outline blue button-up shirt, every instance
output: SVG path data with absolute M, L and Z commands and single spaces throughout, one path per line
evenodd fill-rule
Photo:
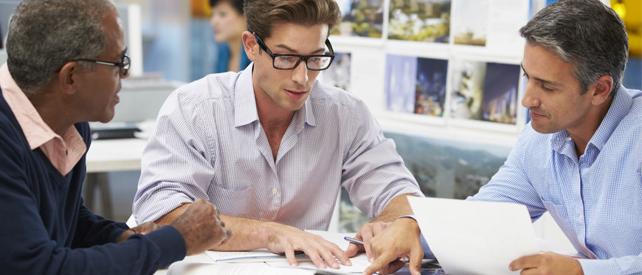
M 574 143 L 566 131 L 543 135 L 533 130 L 529 123 L 503 166 L 487 185 L 470 199 L 514 202 L 526 205 L 533 220 L 539 218 L 545 211 L 549 212 L 578 251 L 587 258 L 579 260 L 585 274 L 642 274 L 642 96 L 641 92 L 620 87 L 606 115 L 595 133 L 590 140 L 583 155 L 577 156 Z
M 329 226 L 341 186 L 347 190 L 353 203 L 371 217 L 378 215 L 393 197 L 403 194 L 422 195 L 417 183 L 396 151 L 393 141 L 384 137 L 382 131 L 362 101 L 342 90 L 316 82 L 302 109 L 296 112 L 282 140 L 275 161 L 266 135 L 258 116 L 252 81 L 252 64 L 240 73 L 213 74 L 180 88 L 169 96 L 159 113 L 156 130 L 149 141 L 142 158 L 142 172 L 134 202 L 134 214 L 138 222 L 155 220 L 184 203 L 200 198 L 212 201 L 223 214 L 278 222 L 306 229 L 324 230 Z

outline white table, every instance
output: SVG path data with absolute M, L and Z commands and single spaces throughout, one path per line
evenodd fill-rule
M 108 172 L 127 171 L 136 171 L 140 170 L 142 153 L 147 142 L 145 139 L 138 139 L 132 138 L 128 139 L 98 140 L 93 141 L 86 157 L 87 169 L 88 173 L 84 187 L 84 193 L 85 203 L 91 210 L 94 206 L 95 202 L 94 197 L 96 188 L 100 190 L 102 210 L 103 214 L 108 217 L 113 217 L 113 213 L 109 183 Z

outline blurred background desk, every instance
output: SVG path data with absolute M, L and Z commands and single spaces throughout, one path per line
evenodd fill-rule
M 132 138 L 129 139 L 97 140 L 93 141 L 86 157 L 87 165 L 87 177 L 84 186 L 84 191 L 85 205 L 91 209 L 95 209 L 96 205 L 95 194 L 97 189 L 99 191 L 102 213 L 105 217 L 112 217 L 113 215 L 111 192 L 109 184 L 109 172 L 126 171 L 139 171 L 141 166 L 140 162 L 143 150 L 147 142 L 145 139 L 140 139 Z

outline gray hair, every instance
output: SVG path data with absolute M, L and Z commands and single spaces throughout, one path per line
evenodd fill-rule
M 521 35 L 530 43 L 537 44 L 555 52 L 560 58 L 569 63 L 575 65 L 575 74 L 582 88 L 582 93 L 585 93 L 590 85 L 603 75 L 610 75 L 613 79 L 612 95 L 616 92 L 620 85 L 628 57 L 628 40 L 624 24 L 615 12 L 598 0 L 562 0 L 557 3 L 547 7 L 542 10 L 520 30 Z
M 48 83 L 66 62 L 80 58 L 95 58 L 104 52 L 106 45 L 106 39 L 102 25 L 102 21 L 106 12 L 115 8 L 109 0 L 23 0 L 16 10 L 10 22 L 7 40 L 7 64 L 12 77 L 25 93 L 32 94 Z

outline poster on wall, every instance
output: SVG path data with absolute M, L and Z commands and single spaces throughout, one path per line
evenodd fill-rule
M 487 63 L 486 74 L 484 84 L 484 88 L 482 114 L 482 119 L 486 121 L 508 124 L 516 124 L 517 120 L 518 97 L 518 93 L 520 78 L 520 67 L 516 65 L 492 63 Z
M 462 1 L 456 2 L 453 11 L 453 36 L 455 44 L 477 46 L 486 46 L 488 29 L 489 1 L 491 0 L 476 0 L 474 1 Z
M 450 118 L 480 120 L 481 118 L 481 112 L 484 80 L 486 72 L 486 64 L 482 62 L 459 60 L 453 61 L 453 66 L 451 78 L 450 105 Z
M 334 35 L 351 36 L 373 38 L 382 38 L 383 36 L 384 0 L 337 0 L 341 11 L 341 23 L 334 27 L 331 32 Z
M 417 41 L 424 42 L 449 43 L 451 8 L 451 0 L 390 0 L 388 30 L 388 38 L 396 40 Z
M 322 72 L 321 80 L 325 83 L 342 89 L 349 92 L 351 91 L 351 65 L 352 55 L 349 53 L 343 53 L 335 52 L 335 57 L 330 67 L 326 70 Z
M 446 94 L 447 75 L 448 65 L 448 61 L 444 60 L 423 58 L 418 58 L 417 63 L 417 69 L 415 91 L 415 108 L 414 113 L 440 117 L 444 114 L 444 105 Z
M 487 183 L 503 164 L 510 151 L 509 147 L 496 146 L 485 144 L 466 142 L 453 141 L 449 139 L 438 139 L 386 132 L 385 136 L 394 140 L 398 151 L 406 165 L 417 181 L 423 194 L 432 197 L 464 199 L 477 193 L 480 188 Z M 339 232 L 357 232 L 368 219 L 360 210 L 353 206 L 346 191 L 342 190 L 339 207 Z
M 412 56 L 390 55 L 386 56 L 385 75 L 385 93 L 387 110 L 395 112 L 410 113 L 414 113 L 415 97 L 415 77 L 417 73 L 417 58 Z
M 386 59 L 386 69 L 385 88 L 387 108 L 390 111 L 397 112 L 421 114 L 440 117 L 444 112 L 444 104 L 446 95 L 446 91 L 448 64 L 447 60 L 424 58 L 420 58 L 412 56 L 388 55 Z
M 450 98 L 450 118 L 463 119 L 478 120 L 508 124 L 516 124 L 517 120 L 518 97 L 518 93 L 520 78 L 520 69 L 519 65 L 480 62 L 474 61 L 459 60 L 454 62 L 452 72 Z

